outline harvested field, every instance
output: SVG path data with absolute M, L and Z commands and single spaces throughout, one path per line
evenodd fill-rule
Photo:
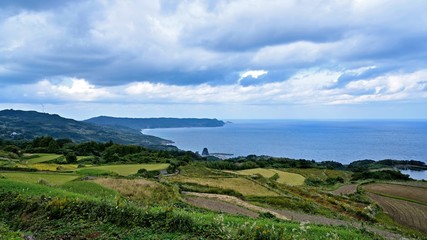
M 97 178 L 92 181 L 102 186 L 115 190 L 119 192 L 123 195 L 129 197 L 136 197 L 138 198 L 151 196 L 154 189 L 162 186 L 155 182 L 143 179 L 133 179 L 135 180 L 127 179 L 101 178 Z
M 383 194 L 387 196 L 391 196 L 399 198 L 401 198 L 409 200 L 413 200 L 420 203 L 425 203 L 427 206 L 427 188 L 418 187 L 412 186 L 408 186 L 395 184 L 379 183 L 375 183 L 373 184 L 369 184 L 364 186 L 364 190 L 374 193 Z
M 349 184 L 351 185 L 346 185 L 342 186 L 337 189 L 331 192 L 334 194 L 341 195 L 341 194 L 346 195 L 355 193 L 357 190 L 357 184 Z
M 416 203 L 406 201 L 382 196 L 372 193 L 368 193 L 369 197 L 380 205 L 386 213 L 390 216 L 397 222 L 401 224 L 418 230 L 422 232 L 427 233 L 427 206 Z
M 305 178 L 301 175 L 299 174 L 286 172 L 274 169 L 254 168 L 256 169 L 251 169 L 236 171 L 236 173 L 244 175 L 250 175 L 259 174 L 266 178 L 270 178 L 271 177 L 277 173 L 279 177 L 277 180 L 278 183 L 280 183 L 294 186 L 295 185 L 300 185 L 304 184 L 304 182 Z
M 242 207 L 216 199 L 211 199 L 200 197 L 187 197 L 186 200 L 189 204 L 199 207 L 207 209 L 218 212 L 227 213 L 235 215 L 242 215 L 254 218 L 258 217 L 258 213 L 252 211 Z
M 189 183 L 193 183 L 215 187 L 226 189 L 231 189 L 236 191 L 244 195 L 263 196 L 279 196 L 276 192 L 272 191 L 265 187 L 247 179 L 243 178 L 195 178 L 180 176 L 175 176 L 170 179 L 177 182 Z
M 289 219 L 287 217 L 272 210 L 257 206 L 244 201 L 236 197 L 232 196 L 217 194 L 200 193 L 190 192 L 185 192 L 184 194 L 192 196 L 206 198 L 213 199 L 218 201 L 227 202 L 231 204 L 245 208 L 255 212 L 268 212 L 280 219 L 287 220 Z M 209 209 L 210 209 L 208 205 L 207 207 Z

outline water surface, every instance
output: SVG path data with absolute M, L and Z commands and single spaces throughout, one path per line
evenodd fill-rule
M 143 133 L 157 136 L 174 141 L 176 146 L 181 149 L 201 152 L 204 147 L 208 148 L 210 152 L 231 153 L 237 156 L 245 156 L 251 154 L 294 158 L 313 159 L 318 161 L 331 160 L 347 163 L 357 160 L 366 159 L 380 160 L 385 159 L 418 160 L 426 162 L 427 158 L 427 121 L 311 121 L 289 120 L 232 120 L 233 123 L 227 124 L 223 127 L 213 128 L 180 128 L 143 130 Z

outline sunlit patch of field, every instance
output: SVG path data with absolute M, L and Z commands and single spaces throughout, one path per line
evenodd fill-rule
M 205 185 L 213 187 L 221 188 L 226 189 L 231 189 L 244 195 L 249 196 L 247 195 L 258 196 L 279 196 L 276 192 L 272 191 L 265 187 L 250 180 L 243 178 L 200 178 L 196 177 L 196 178 L 181 176 L 176 176 L 169 178 L 173 181 L 187 183 L 195 183 L 201 185 Z
M 300 185 L 304 184 L 305 179 L 302 175 L 294 173 L 290 173 L 274 169 L 254 168 L 256 169 L 251 169 L 236 171 L 236 173 L 244 175 L 250 175 L 259 174 L 266 178 L 269 178 L 273 176 L 277 173 L 279 177 L 276 182 L 280 183 L 294 186 L 296 185 Z
M 300 174 L 306 178 L 325 180 L 328 178 L 333 178 L 340 177 L 344 179 L 345 180 L 349 180 L 351 177 L 351 172 L 344 171 L 338 170 L 326 169 L 306 168 L 308 169 L 296 168 L 287 168 L 286 171 L 288 172 Z
M 64 156 L 62 155 L 57 154 L 41 153 L 36 153 L 34 154 L 25 154 L 24 157 L 31 158 L 26 161 L 28 165 L 29 164 L 33 164 L 45 162 L 57 159 L 58 158 Z M 35 157 L 32 157 L 33 156 Z
M 156 164 L 130 164 L 110 165 L 97 166 L 89 167 L 82 168 L 80 169 L 89 170 L 89 169 L 96 170 L 102 170 L 108 172 L 113 172 L 123 176 L 128 176 L 137 173 L 139 169 L 145 169 L 148 171 L 161 170 L 166 169 L 169 165 L 170 164 L 163 163 L 160 163 Z
M 79 177 L 78 175 L 72 174 L 66 174 L 44 173 L 38 173 L 16 172 L 0 172 L 0 175 L 6 178 L 7 179 L 9 179 L 22 182 L 31 183 L 38 183 L 41 181 L 50 185 L 61 185 L 65 183 L 73 180 Z

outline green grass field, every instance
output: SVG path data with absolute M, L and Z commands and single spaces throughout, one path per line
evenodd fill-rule
M 61 185 L 65 183 L 73 180 L 79 177 L 79 175 L 71 174 L 44 173 L 12 172 L 0 172 L 0 175 L 6 178 L 7 179 L 28 183 L 37 183 L 41 180 L 45 180 L 48 184 L 53 185 Z
M 242 175 L 250 175 L 259 174 L 266 178 L 270 178 L 271 177 L 277 173 L 279 177 L 276 182 L 280 183 L 285 184 L 293 186 L 300 185 L 304 184 L 305 177 L 299 174 L 294 173 L 290 173 L 274 169 L 269 169 L 258 168 L 254 169 L 250 169 L 238 171 L 235 172 Z
M 24 155 L 24 157 L 29 158 L 31 158 L 27 160 L 27 164 L 33 164 L 45 162 L 53 160 L 58 158 L 64 155 L 54 154 L 41 153 L 38 153 L 34 154 L 28 154 Z M 32 157 L 33 155 L 34 157 L 34 158 Z
M 101 170 L 106 172 L 104 173 L 110 172 L 114 172 L 120 175 L 124 176 L 128 176 L 137 173 L 138 170 L 143 168 L 149 171 L 166 169 L 169 165 L 170 164 L 166 164 L 161 163 L 157 164 L 132 164 L 110 165 L 98 166 L 82 168 L 77 171 L 77 173 L 84 173 L 84 171 L 93 170 Z
M 59 188 L 67 191 L 70 192 L 97 197 L 97 198 L 113 200 L 115 196 L 119 194 L 118 192 L 112 189 L 108 188 L 106 188 L 94 182 L 88 181 L 69 181 L 71 182 L 67 182 L 59 187 Z

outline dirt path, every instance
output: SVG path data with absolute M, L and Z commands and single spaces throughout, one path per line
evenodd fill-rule
M 344 195 L 356 193 L 357 189 L 357 184 L 349 184 L 351 185 L 346 185 L 342 186 L 335 190 L 330 193 L 332 193 L 338 195 L 344 194 Z
M 223 212 L 235 215 L 242 215 L 247 216 L 253 218 L 257 218 L 259 214 L 258 213 L 239 206 L 230 203 L 215 199 L 211 199 L 202 197 L 198 197 L 192 196 L 194 197 L 186 197 L 185 200 L 192 205 L 203 208 L 218 212 Z
M 208 209 L 235 214 L 245 215 L 251 217 L 256 217 L 259 215 L 255 212 L 268 212 L 281 219 L 286 220 L 291 220 L 299 222 L 308 222 L 314 224 L 338 226 L 352 226 L 358 228 L 365 228 L 369 231 L 378 234 L 386 239 L 395 240 L 400 240 L 405 239 L 401 235 L 379 229 L 369 226 L 364 226 L 358 222 L 352 222 L 315 215 L 297 212 L 289 210 L 284 210 L 270 209 L 259 207 L 232 196 L 216 194 L 201 193 L 187 192 L 183 192 L 186 196 L 187 201 L 191 204 Z M 238 205 L 233 208 L 229 205 Z

